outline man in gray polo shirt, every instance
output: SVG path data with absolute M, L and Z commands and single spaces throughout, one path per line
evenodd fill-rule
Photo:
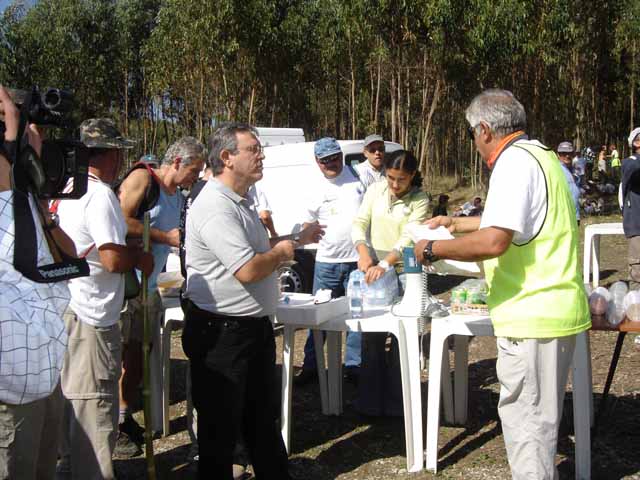
M 295 236 L 270 239 L 247 192 L 252 185 L 262 178 L 263 151 L 254 128 L 246 124 L 232 123 L 220 127 L 209 141 L 209 157 L 214 177 L 207 182 L 189 210 L 185 241 L 187 280 L 185 307 L 185 326 L 182 339 L 183 347 L 191 366 L 193 402 L 198 412 L 199 478 L 231 479 L 234 449 L 240 424 L 256 477 L 267 479 L 288 479 L 288 458 L 277 424 L 279 391 L 275 368 L 275 344 L 272 326 L 268 316 L 275 314 L 278 290 L 275 271 L 282 262 L 294 259 L 294 249 L 299 245 L 319 241 L 323 233 L 319 225 L 313 224 Z

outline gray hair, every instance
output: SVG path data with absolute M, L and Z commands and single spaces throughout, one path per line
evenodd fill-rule
M 200 159 L 204 160 L 206 157 L 206 149 L 203 143 L 202 143 L 193 137 L 186 136 L 179 139 L 168 148 L 163 159 L 163 164 L 172 164 L 177 157 L 181 158 L 181 165 L 188 165 Z
M 470 104 L 465 113 L 466 118 L 471 127 L 476 128 L 481 122 L 486 124 L 493 133 L 500 137 L 503 137 L 515 131 L 526 129 L 526 114 L 523 106 L 510 91 L 498 89 L 489 89 L 484 91 L 475 97 Z
M 230 122 L 222 125 L 213 133 L 208 142 L 209 150 L 209 161 L 214 177 L 222 173 L 224 166 L 221 156 L 222 151 L 225 150 L 236 154 L 238 150 L 237 133 L 249 133 L 253 135 L 257 138 L 258 134 L 257 130 L 252 126 L 248 124 L 237 122 Z

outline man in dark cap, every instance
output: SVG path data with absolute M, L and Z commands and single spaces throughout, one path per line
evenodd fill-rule
M 366 137 L 364 141 L 364 148 L 363 153 L 365 157 L 366 161 L 359 164 L 355 167 L 356 171 L 365 187 L 367 187 L 373 183 L 379 181 L 385 176 L 384 169 L 385 144 L 382 136 L 375 134 L 371 134 Z
M 132 147 L 134 142 L 123 137 L 111 119 L 91 119 L 81 123 L 80 132 L 81 140 L 89 149 L 89 179 L 87 192 L 81 199 L 60 201 L 57 207 L 60 224 L 74 241 L 79 255 L 86 259 L 90 267 L 90 276 L 73 279 L 69 283 L 71 301 L 64 317 L 69 343 L 62 370 L 61 383 L 66 401 L 62 440 L 62 457 L 58 465 L 58 472 L 70 471 L 72 478 L 93 479 L 114 479 L 115 475 L 111 459 L 115 445 L 118 421 L 118 383 L 121 361 L 121 339 L 118 321 L 124 298 L 124 282 L 122 273 L 137 267 L 149 276 L 153 269 L 153 256 L 128 248 L 125 241 L 127 227 L 121 208 L 110 184 L 115 180 L 123 161 L 124 150 Z

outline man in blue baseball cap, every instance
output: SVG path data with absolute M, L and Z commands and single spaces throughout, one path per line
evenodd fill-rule
M 315 260 L 313 284 L 314 295 L 320 289 L 330 289 L 333 297 L 344 296 L 350 273 L 357 269 L 358 255 L 351 240 L 352 221 L 357 213 L 366 189 L 352 168 L 344 166 L 342 149 L 334 138 L 325 137 L 315 142 L 314 151 L 316 162 L 325 180 L 316 182 L 304 210 L 304 226 L 317 222 L 326 226 L 326 235 L 319 241 Z M 344 375 L 350 381 L 357 381 L 360 363 L 361 335 L 356 332 L 348 332 L 347 340 Z M 299 385 L 307 383 L 317 378 L 316 357 L 311 331 L 304 348 L 305 354 L 303 368 L 294 381 Z

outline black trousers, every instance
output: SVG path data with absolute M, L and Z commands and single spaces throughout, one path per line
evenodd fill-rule
M 194 405 L 198 411 L 199 479 L 233 480 L 232 468 L 239 424 L 257 480 L 289 479 L 287 454 L 277 422 L 279 411 L 279 391 L 275 367 L 275 343 L 273 329 L 268 317 L 232 317 L 205 312 L 188 301 L 182 340 L 184 351 L 190 361 L 192 381 L 192 394 Z

